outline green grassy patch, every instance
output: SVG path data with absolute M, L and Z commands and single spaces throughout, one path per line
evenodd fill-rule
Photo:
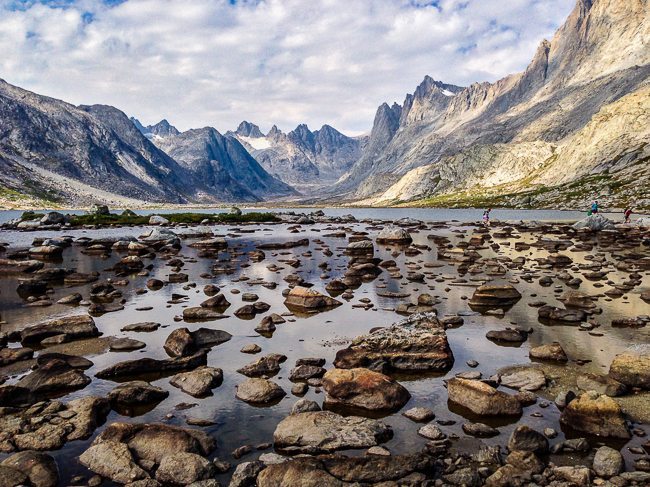
M 210 214 L 202 213 L 183 212 L 159 215 L 173 223 L 198 224 L 205 220 L 215 223 L 236 223 L 259 222 L 275 222 L 280 220 L 273 213 L 257 212 L 246 213 L 241 215 L 225 213 Z M 147 225 L 151 215 L 137 215 L 129 210 L 125 210 L 122 214 L 95 215 L 91 214 L 83 215 L 74 215 L 70 217 L 70 223 L 75 226 L 88 225 Z

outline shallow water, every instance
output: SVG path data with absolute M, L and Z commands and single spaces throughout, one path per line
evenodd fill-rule
M 65 400 L 88 395 L 106 395 L 116 384 L 112 381 L 93 378 L 96 372 L 118 361 L 144 357 L 167 358 L 162 345 L 172 330 L 186 325 L 190 330 L 207 327 L 225 330 L 233 335 L 232 340 L 213 348 L 208 357 L 208 365 L 223 368 L 225 381 L 206 399 L 196 399 L 169 385 L 168 376 L 151 382 L 171 392 L 169 397 L 152 410 L 133 417 L 111 412 L 106 424 L 114 421 L 165 422 L 182 425 L 187 417 L 210 419 L 217 424 L 203 429 L 218 438 L 217 456 L 235 463 L 255 459 L 261 452 L 252 453 L 235 462 L 229 453 L 241 445 L 271 442 L 275 426 L 290 410 L 297 398 L 290 394 L 276 405 L 259 408 L 235 399 L 235 385 L 245 378 L 235 370 L 263 355 L 276 351 L 289 357 L 274 380 L 289 392 L 292 385 L 287 376 L 299 357 L 325 357 L 329 369 L 335 354 L 347 341 L 378 326 L 386 326 L 403 318 L 391 310 L 400 302 L 413 301 L 424 291 L 442 299 L 436 307 L 439 315 L 464 314 L 465 324 L 447 332 L 456 365 L 445 375 L 399 377 L 413 397 L 402 411 L 419 405 L 434 409 L 437 419 L 455 420 L 457 424 L 441 427 L 445 433 L 462 436 L 463 412 L 448 405 L 444 379 L 469 369 L 465 362 L 473 358 L 481 364 L 476 368 L 487 378 L 503 366 L 529 362 L 530 347 L 559 340 L 570 358 L 591 360 L 581 367 L 572 361 L 565 367 L 587 372 L 606 373 L 613 357 L 631 343 L 650 342 L 650 327 L 631 329 L 611 327 L 611 319 L 650 314 L 650 306 L 639 298 L 640 291 L 650 286 L 649 272 L 643 273 L 643 285 L 617 299 L 601 297 L 598 302 L 604 312 L 596 317 L 604 337 L 592 336 L 574 326 L 551 326 L 538 322 L 536 309 L 527 304 L 538 299 L 562 307 L 556 298 L 568 288 L 557 278 L 551 287 L 541 287 L 536 280 L 546 274 L 553 276 L 556 270 L 535 270 L 534 258 L 549 256 L 547 251 L 534 248 L 520 252 L 514 251 L 514 241 L 535 242 L 539 236 L 523 232 L 518 240 L 493 239 L 502 244 L 497 253 L 490 248 L 480 251 L 484 257 L 526 257 L 537 278 L 532 284 L 522 281 L 514 284 L 524 297 L 501 318 L 473 313 L 466 304 L 475 287 L 489 277 L 484 274 L 462 276 L 470 282 L 458 286 L 450 281 L 458 278 L 457 268 L 446 261 L 438 261 L 436 247 L 427 237 L 432 234 L 448 236 L 453 244 L 469 238 L 474 227 L 460 223 L 413 233 L 414 243 L 432 247 L 417 256 L 391 255 L 395 247 L 375 245 L 375 257 L 396 260 L 405 277 L 408 264 L 426 275 L 425 284 L 391 279 L 386 272 L 354 291 L 354 299 L 333 310 L 309 316 L 295 316 L 279 326 L 271 339 L 260 336 L 253 330 L 262 317 L 244 321 L 231 314 L 245 302 L 231 291 L 253 292 L 271 306 L 269 313 L 287 313 L 281 292 L 288 284 L 282 279 L 295 271 L 322 292 L 326 283 L 346 272 L 348 257 L 342 254 L 348 239 L 321 236 L 339 226 L 322 224 L 303 226 L 298 233 L 290 233 L 286 224 L 246 226 L 255 233 L 235 233 L 230 226 L 213 226 L 214 234 L 227 235 L 230 251 L 219 254 L 219 262 L 229 262 L 235 272 L 206 279 L 199 276 L 211 270 L 215 260 L 199 257 L 185 239 L 179 255 L 186 263 L 183 269 L 197 288 L 186 288 L 186 284 L 170 284 L 159 290 L 136 296 L 133 291 L 144 286 L 147 279 L 154 277 L 166 280 L 170 270 L 161 258 L 150 261 L 155 266 L 149 277 L 130 276 L 130 284 L 121 289 L 127 301 L 124 310 L 94 318 L 103 336 L 128 336 L 148 343 L 141 351 L 87 355 L 95 365 L 85 373 L 94 380 L 87 388 L 65 396 Z M 27 308 L 16 293 L 17 279 L 0 277 L 0 309 L 3 331 L 14 330 L 52 317 L 86 312 L 81 308 L 55 304 L 44 308 Z M 185 306 L 196 306 L 206 298 L 201 289 L 209 283 L 218 285 L 231 303 L 227 319 L 198 323 L 174 322 Z M 497 422 L 502 434 L 489 440 L 461 440 L 470 447 L 480 444 L 504 444 L 516 424 L 526 423 L 538 430 L 550 426 L 560 431 L 559 413 L 553 404 L 544 409 L 538 404 L 525 408 L 522 418 Z M 420 426 L 397 413 L 384 418 L 395 430 L 394 438 L 384 445 L 393 452 L 413 452 L 426 442 L 415 433 Z M 104 279 L 113 274 L 103 272 L 126 254 L 115 252 L 107 259 L 82 254 L 76 246 L 64 250 L 63 263 L 50 263 L 46 265 L 71 267 L 80 272 L 100 271 Z M 53 454 L 58 461 L 64 485 L 75 474 L 90 475 L 75 459 L 89 445 L 90 440 L 72 442 Z M 516 324 L 535 329 L 527 341 L 519 346 L 500 346 L 485 338 L 486 331 Z M 246 253 L 262 241 L 281 242 L 309 237 L 309 246 L 266 252 L 266 259 L 258 263 L 249 261 Z M 142 227 L 98 231 L 80 230 L 46 234 L 96 237 L 108 233 L 116 235 L 140 235 L 146 228 Z M 46 232 L 2 232 L 0 239 L 20 248 Z M 160 322 L 164 327 L 153 333 L 122 333 L 119 329 L 127 324 L 146 321 Z M 444 220 L 470 218 L 469 210 L 395 210 L 429 221 L 424 212 L 446 211 Z M 52 301 L 75 291 L 87 297 L 89 286 L 64 287 L 58 283 Z M 608 250 L 595 248 L 593 252 L 563 251 L 577 264 L 586 262 L 585 257 L 601 251 L 609 258 Z M 605 289 L 585 278 L 579 290 L 588 294 L 601 294 Z M 378 296 L 377 291 L 409 291 L 411 298 L 395 299 Z M 510 268 L 505 276 L 492 278 L 495 284 L 517 279 L 523 271 Z M 263 350 L 257 355 L 239 353 L 242 345 L 256 342 Z M 363 223 L 345 226 L 355 231 L 368 231 L 373 241 L 378 231 Z M 278 283 L 275 290 L 247 283 L 245 277 Z M 187 303 L 168 305 L 172 292 L 189 295 Z M 371 210 L 372 218 L 402 217 L 403 213 L 389 214 L 387 209 Z M 619 284 L 629 276 L 611 268 L 607 278 Z M 369 298 L 375 306 L 369 310 L 353 307 L 362 298 Z M 321 279 L 322 270 L 316 266 L 325 259 L 331 268 L 326 279 Z M 306 397 L 321 403 L 323 394 L 311 387 Z M 191 409 L 176 412 L 174 406 L 180 402 L 198 403 Z M 302 263 L 296 270 L 280 261 L 295 258 Z M 266 268 L 273 262 L 285 268 L 275 273 Z M 356 213 L 363 210 L 336 209 L 325 212 Z M 503 209 L 494 218 L 515 218 Z M 329 258 L 323 256 L 322 249 L 329 247 L 335 254 Z M 7 383 L 15 382 L 23 374 L 14 372 Z M 633 437 L 628 446 L 642 444 L 641 438 Z M 544 212 L 549 219 L 558 219 L 558 212 Z M 542 214 L 535 216 L 526 212 L 531 219 L 544 219 Z M 148 312 L 135 309 L 152 306 Z M 564 432 L 552 443 L 562 440 Z M 312 257 L 302 255 L 312 251 Z

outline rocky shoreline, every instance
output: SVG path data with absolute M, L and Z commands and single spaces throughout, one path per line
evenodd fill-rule
M 597 215 L 572 225 L 539 222 L 495 223 L 490 227 L 444 222 L 358 220 L 352 215 L 328 217 L 321 211 L 308 214 L 277 214 L 262 221 L 172 221 L 165 215 L 130 224 L 115 223 L 106 237 L 106 223 L 75 225 L 57 212 L 2 225 L 0 252 L 0 319 L 0 486 L 98 485 L 108 482 L 133 486 L 184 485 L 201 486 L 525 486 L 650 485 L 650 339 L 650 224 L 641 218 L 635 225 L 616 225 Z M 11 236 L 36 231 L 30 247 L 12 246 Z

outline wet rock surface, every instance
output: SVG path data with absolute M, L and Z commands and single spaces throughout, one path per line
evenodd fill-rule
M 650 480 L 647 437 L 650 418 L 647 378 L 649 251 L 647 230 L 621 226 L 594 232 L 546 222 L 494 222 L 490 229 L 457 222 L 384 221 L 326 217 L 315 213 L 306 218 L 288 217 L 290 223 L 209 225 L 108 229 L 58 230 L 13 232 L 0 262 L 0 464 L 0 477 L 24 485 L 98 485 L 100 481 L 136 485 L 329 485 L 609 485 L 642 485 Z M 12 465 L 3 462 L 19 451 Z M 330 454 L 353 448 L 357 453 Z

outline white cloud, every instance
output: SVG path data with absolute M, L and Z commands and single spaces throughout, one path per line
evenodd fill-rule
M 449 83 L 465 85 L 475 81 L 491 81 L 525 68 L 542 38 L 551 36 L 569 13 L 576 0 L 440 0 L 436 2 L 397 0 L 276 0 L 231 2 L 224 0 L 128 0 L 122 3 L 93 0 L 59 0 L 55 9 L 47 2 L 0 0 L 0 77 L 25 88 L 77 104 L 109 103 L 149 124 L 165 117 L 181 129 L 211 125 L 224 132 L 245 119 L 256 122 L 266 131 L 274 123 L 286 131 L 303 122 L 316 129 L 326 122 L 350 134 L 369 130 L 377 106 L 383 102 L 401 101 L 427 74 Z

